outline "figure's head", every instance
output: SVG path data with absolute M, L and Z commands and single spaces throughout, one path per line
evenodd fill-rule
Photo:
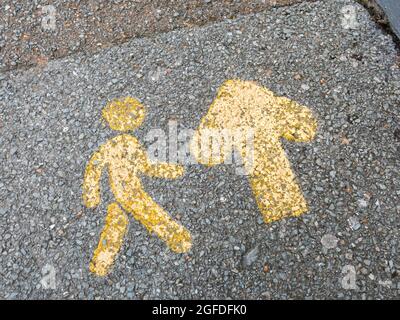
M 117 99 L 112 101 L 107 104 L 102 113 L 103 117 L 109 125 L 111 129 L 118 131 L 130 131 L 135 129 L 140 126 L 144 119 L 145 115 L 145 107 L 137 100 L 131 97 L 125 97 L 127 98 Z

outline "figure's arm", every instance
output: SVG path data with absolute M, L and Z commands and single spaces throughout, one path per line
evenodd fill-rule
M 317 130 L 317 120 L 313 115 L 310 109 L 297 103 L 297 102 L 290 100 L 287 98 L 281 97 L 280 100 L 281 107 L 280 112 L 276 112 L 276 122 L 279 123 L 281 130 L 281 136 L 286 139 L 290 141 L 299 142 L 307 142 L 313 140 Z
M 104 149 L 102 146 L 91 158 L 86 168 L 83 185 L 83 200 L 86 207 L 91 208 L 96 207 L 100 202 L 100 180 L 103 169 L 105 165 L 104 153 Z
M 170 179 L 174 179 L 179 177 L 183 175 L 184 173 L 184 167 L 180 165 L 164 163 L 155 163 L 147 162 L 145 166 L 145 174 L 146 174 L 153 177 Z

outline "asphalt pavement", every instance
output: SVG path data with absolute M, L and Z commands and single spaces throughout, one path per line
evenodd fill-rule
M 230 0 L 114 0 L 58 0 L 54 1 L 40 0 L 21 1 L 17 0 L 2 0 L 0 7 L 0 71 L 12 70 L 18 68 L 22 69 L 45 64 L 50 60 L 57 59 L 79 52 L 90 55 L 102 49 L 121 44 L 134 37 L 147 37 L 185 27 L 188 28 L 205 25 L 226 19 L 231 19 L 239 15 L 259 12 L 272 7 L 313 0 L 248 0 L 244 1 Z
M 154 299 L 363 299 L 398 298 L 400 293 L 399 229 L 400 225 L 400 109 L 400 66 L 396 44 L 373 20 L 365 8 L 353 0 L 335 0 L 300 3 L 229 18 L 202 26 L 195 26 L 130 40 L 98 51 L 94 54 L 79 52 L 29 68 L 14 68 L 0 74 L 0 294 L 4 299 Z M 131 132 L 146 148 L 151 144 L 148 137 L 154 128 L 168 132 L 171 123 L 177 123 L 178 131 L 187 128 L 196 129 L 223 83 L 230 79 L 252 80 L 268 89 L 308 107 L 317 119 L 318 127 L 315 139 L 306 143 L 282 142 L 309 209 L 304 215 L 266 224 L 263 220 L 246 177 L 237 174 L 233 165 L 222 165 L 209 168 L 199 164 L 186 166 L 184 175 L 180 179 L 169 180 L 146 177 L 142 179 L 145 190 L 174 219 L 190 231 L 193 245 L 188 253 L 175 253 L 131 216 L 123 245 L 109 275 L 100 278 L 89 271 L 89 264 L 103 228 L 108 204 L 114 201 L 105 173 L 101 179 L 102 199 L 99 208 L 87 209 L 82 201 L 82 186 L 86 164 L 98 147 L 117 135 L 102 118 L 102 110 L 112 99 L 129 96 L 138 99 L 147 109 L 146 118 L 138 130 Z

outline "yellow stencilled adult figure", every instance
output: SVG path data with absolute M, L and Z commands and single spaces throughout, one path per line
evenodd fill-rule
M 107 275 L 121 247 L 128 224 L 127 211 L 147 228 L 149 232 L 153 232 L 160 238 L 165 241 L 172 250 L 178 253 L 187 252 L 191 247 L 191 237 L 189 231 L 172 219 L 144 190 L 139 175 L 172 179 L 182 176 L 185 169 L 179 165 L 164 163 L 151 163 L 147 157 L 146 153 L 137 139 L 129 134 L 125 133 L 117 136 L 107 142 L 98 149 L 91 158 L 86 168 L 83 186 L 83 199 L 85 204 L 89 209 L 98 206 L 100 202 L 100 178 L 104 169 L 108 169 L 110 186 L 116 201 L 108 206 L 105 225 L 100 237 L 100 241 L 94 253 L 90 266 L 91 271 L 100 276 Z M 135 129 L 141 125 L 145 116 L 145 107 L 135 99 L 129 97 L 119 100 L 114 100 L 105 107 L 102 114 L 112 130 L 123 132 L 127 132 Z
M 251 81 L 233 80 L 228 80 L 220 88 L 216 98 L 210 107 L 207 113 L 202 119 L 191 143 L 191 151 L 198 161 L 204 165 L 211 166 L 223 163 L 234 147 L 241 156 L 248 179 L 257 203 L 266 223 L 270 223 L 286 217 L 301 215 L 308 210 L 307 205 L 292 169 L 281 142 L 281 138 L 295 142 L 307 142 L 313 139 L 317 130 L 317 122 L 310 109 L 290 99 L 278 96 L 266 88 L 262 87 Z M 215 131 L 217 135 L 224 136 L 224 132 L 242 132 L 242 138 L 248 130 L 254 131 L 254 138 L 250 149 L 247 142 L 242 139 L 219 149 L 216 156 L 212 152 L 214 142 L 208 138 L 210 131 Z

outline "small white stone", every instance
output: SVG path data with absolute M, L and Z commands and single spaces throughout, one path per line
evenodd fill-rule
M 339 241 L 337 237 L 331 234 L 326 234 L 321 238 L 321 242 L 324 247 L 324 248 L 329 249 L 333 249 L 337 247 L 338 241 Z
M 384 280 L 386 281 L 379 281 L 379 285 L 383 286 L 387 288 L 391 288 L 392 284 L 392 281 L 388 280 Z
M 370 280 L 375 280 L 375 276 L 372 274 L 370 274 L 369 277 Z
M 358 205 L 360 208 L 364 208 L 368 207 L 368 203 L 365 199 L 362 199 L 358 200 Z
M 302 90 L 307 91 L 310 89 L 310 86 L 306 84 L 302 84 L 301 87 Z
M 356 230 L 360 229 L 361 225 L 359 222 L 358 218 L 355 216 L 354 216 L 350 218 L 349 217 L 348 222 L 352 230 L 356 231 Z

